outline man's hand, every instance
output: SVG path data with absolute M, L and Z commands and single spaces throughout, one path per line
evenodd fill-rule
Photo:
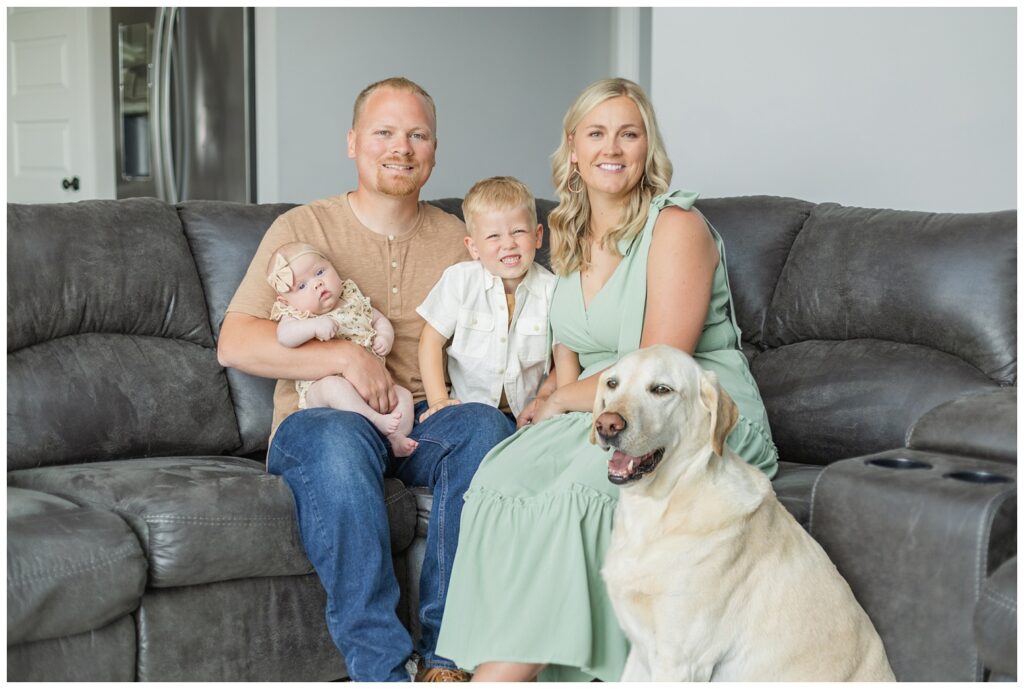
M 462 403 L 457 399 L 445 399 L 432 405 L 420 415 L 419 422 L 421 423 L 441 409 L 450 406 L 456 405 Z
M 327 341 L 333 339 L 338 330 L 338 324 L 332 319 L 326 316 L 320 316 L 313 319 L 313 330 L 315 338 L 321 341 Z
M 373 338 L 371 347 L 374 352 L 380 356 L 384 356 L 391 350 L 393 335 L 388 337 L 378 332 Z
M 349 355 L 348 362 L 340 374 L 354 386 L 356 390 L 372 409 L 382 414 L 390 413 L 398 403 L 397 395 L 395 391 L 393 379 L 381 361 L 372 355 L 362 347 L 353 344 L 349 349 Z

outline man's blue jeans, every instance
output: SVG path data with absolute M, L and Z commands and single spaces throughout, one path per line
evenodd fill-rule
M 370 422 L 358 414 L 325 408 L 307 409 L 292 414 L 279 426 L 268 454 L 268 471 L 283 477 L 294 494 L 301 536 L 306 551 L 327 593 L 326 619 L 329 631 L 344 656 L 350 677 L 359 681 L 409 681 L 404 665 L 412 651 L 412 640 L 395 613 L 400 591 L 392 565 L 388 522 L 384 499 L 384 476 L 395 476 L 410 486 L 427 486 L 434 492 L 420 585 L 420 616 L 422 635 L 417 650 L 428 667 L 454 667 L 450 661 L 434 654 L 457 543 L 464 495 L 478 466 L 489 450 L 516 429 L 508 417 L 489 405 L 468 403 L 444 408 L 422 424 L 416 423 L 410 436 L 420 443 L 412 457 L 397 459 L 391 456 L 389 444 Z M 417 418 L 426 408 L 425 401 L 416 405 Z

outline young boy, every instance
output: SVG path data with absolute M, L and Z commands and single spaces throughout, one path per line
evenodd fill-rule
M 429 407 L 420 417 L 421 422 L 444 407 L 463 402 L 478 402 L 494 406 L 516 418 L 536 395 L 549 365 L 548 309 L 557 278 L 550 271 L 534 263 L 535 254 L 542 242 L 543 226 L 537 222 L 535 200 L 527 187 L 512 177 L 494 177 L 477 182 L 464 197 L 463 210 L 468 235 L 463 241 L 474 259 L 449 267 L 416 312 L 426 320 L 419 343 L 419 366 Z M 444 353 L 452 386 L 451 398 L 445 383 Z

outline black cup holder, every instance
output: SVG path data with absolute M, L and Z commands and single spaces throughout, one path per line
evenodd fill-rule
M 866 464 L 887 468 L 896 469 L 931 469 L 933 465 L 923 462 L 901 457 L 896 457 L 892 458 L 883 458 L 867 460 Z
M 985 484 L 1006 483 L 1012 480 L 1008 477 L 1000 474 L 984 471 L 965 470 L 963 471 L 952 472 L 944 475 L 944 478 L 948 478 L 972 483 Z

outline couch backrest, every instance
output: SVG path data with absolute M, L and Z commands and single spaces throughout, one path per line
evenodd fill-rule
M 179 204 L 178 213 L 193 254 L 204 291 L 214 340 L 218 338 L 226 309 L 245 273 L 265 232 L 277 217 L 292 208 L 296 204 L 264 204 L 252 205 L 206 201 L 193 201 Z M 272 421 L 274 380 L 249 375 L 235 369 L 227 369 L 226 373 L 237 420 L 240 444 L 233 452 L 240 455 L 254 455 L 265 451 Z
M 150 198 L 119 201 L 90 201 L 70 204 L 8 205 L 7 378 L 8 469 L 128 457 L 229 452 L 240 444 L 225 371 L 218 365 L 204 297 L 193 258 L 174 207 Z
M 268 226 L 293 204 L 244 205 L 219 202 L 186 202 L 176 208 L 150 198 L 48 205 L 8 205 L 8 469 L 124 457 L 188 454 L 257 455 L 265 450 L 271 421 L 273 381 L 221 369 L 216 361 L 215 343 L 226 307 Z M 818 464 L 902 445 L 912 423 L 930 408 L 964 395 L 1016 384 L 1016 213 L 934 214 L 853 208 L 764 196 L 699 200 L 697 205 L 724 238 L 737 318 L 782 460 Z M 430 203 L 461 217 L 461 199 L 441 199 Z M 537 201 L 539 220 L 545 224 L 554 203 Z M 549 266 L 547 232 L 537 260 Z
M 856 208 L 767 197 L 704 200 L 698 203 L 725 241 L 738 320 L 751 347 L 752 371 L 766 405 L 774 438 L 783 460 L 819 464 L 903 445 L 907 431 L 916 419 L 937 404 L 1016 383 L 1016 212 L 941 214 Z

